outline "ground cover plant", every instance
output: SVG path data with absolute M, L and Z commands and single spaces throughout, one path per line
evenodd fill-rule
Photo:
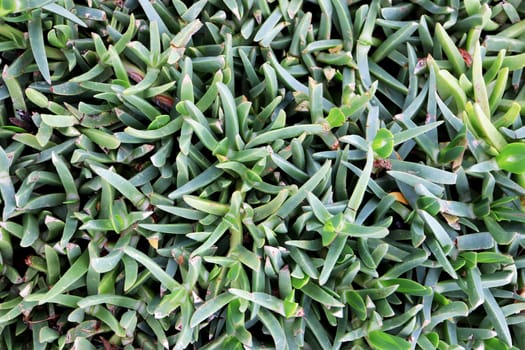
M 524 124 L 525 5 L 522 1 L 440 0 L 385 1 L 307 0 L 151 0 L 5 0 L 0 2 L 0 54 L 2 69 L 0 97 L 0 349 L 383 349 L 525 349 L 525 239 L 525 128 Z

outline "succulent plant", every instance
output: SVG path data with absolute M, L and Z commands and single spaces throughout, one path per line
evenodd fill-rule
M 525 213 L 524 121 L 525 5 L 520 1 L 449 1 L 239 0 L 90 0 L 0 1 L 0 55 L 2 66 L 0 107 L 0 349 L 172 348 L 177 349 L 524 349 Z

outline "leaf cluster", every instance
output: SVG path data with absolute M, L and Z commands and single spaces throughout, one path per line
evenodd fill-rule
M 141 0 L 37 1 L 0 1 L 0 51 L 3 68 L 0 98 L 0 347 L 7 349 L 121 348 L 226 349 L 515 349 L 524 348 L 525 272 L 524 244 L 525 146 L 523 69 L 525 65 L 525 8 L 521 1 L 426 1 L 244 0 L 154 1 Z

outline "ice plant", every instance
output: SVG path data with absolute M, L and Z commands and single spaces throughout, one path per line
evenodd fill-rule
M 0 291 L 0 349 L 113 349 L 380 349 L 525 349 L 524 309 L 525 145 L 523 69 L 525 65 L 525 8 L 521 1 L 411 1 L 279 0 L 150 1 L 144 0 L 0 1 Z

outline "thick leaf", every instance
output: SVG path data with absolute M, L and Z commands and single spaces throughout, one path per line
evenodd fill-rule
M 371 346 L 375 349 L 380 350 L 396 349 L 400 349 L 406 350 L 411 349 L 412 345 L 404 339 L 400 337 L 396 336 L 377 330 L 368 333 L 368 340 Z
M 519 174 L 525 173 L 525 161 L 523 158 L 525 154 L 525 143 L 512 143 L 505 146 L 501 151 L 496 158 L 497 163 L 500 168 L 504 170 L 508 171 L 512 173 Z
M 209 319 L 212 315 L 216 313 L 229 303 L 235 298 L 235 295 L 229 293 L 225 293 L 208 300 L 196 309 L 191 319 L 191 323 L 190 324 L 192 328 L 200 324 L 207 319 Z
M 41 305 L 46 303 L 65 291 L 72 285 L 86 274 L 88 270 L 89 260 L 89 255 L 87 251 L 80 256 L 62 276 L 58 282 L 45 294 L 33 294 L 27 297 L 25 301 L 37 301 Z
M 118 174 L 109 170 L 94 165 L 91 167 L 95 173 L 96 173 L 118 190 L 118 191 L 132 202 L 137 208 L 144 209 L 148 207 L 149 203 L 143 194 L 139 191 L 127 180 Z
M 372 148 L 376 154 L 380 157 L 384 158 L 388 158 L 393 151 L 394 143 L 394 137 L 392 133 L 387 129 L 382 128 L 378 130 L 378 131 L 372 143 Z
M 31 18 L 28 23 L 28 27 L 29 39 L 34 58 L 37 65 L 42 75 L 48 84 L 51 84 L 51 77 L 45 48 L 44 43 L 42 23 L 42 13 L 40 9 L 36 9 L 31 12 Z
M 9 172 L 10 167 L 9 163 L 9 159 L 4 149 L 0 145 L 0 193 L 2 197 L 3 207 L 2 220 L 5 221 L 9 218 L 16 208 L 15 195 L 15 191 Z

